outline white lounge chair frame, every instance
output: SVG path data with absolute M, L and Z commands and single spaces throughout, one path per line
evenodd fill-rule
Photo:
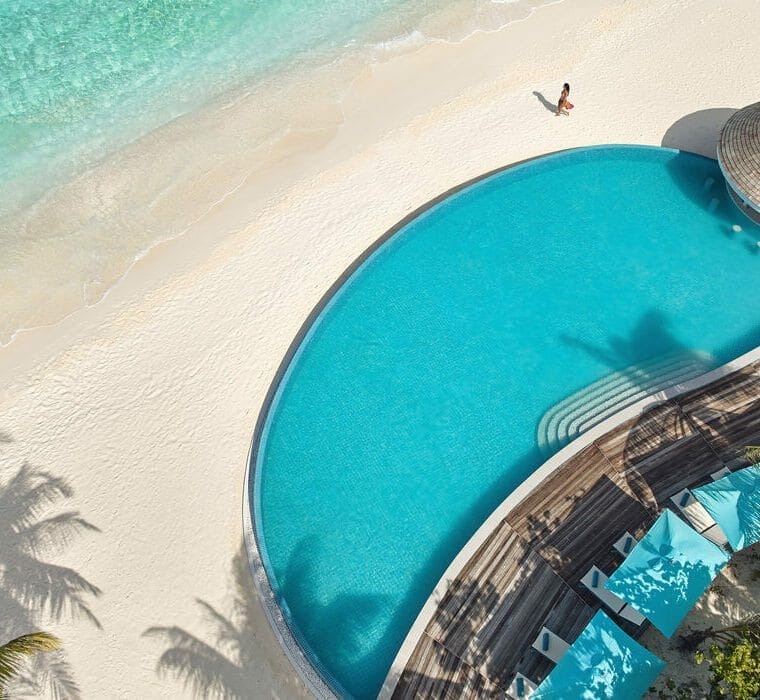
M 581 580 L 581 583 L 594 595 L 617 615 L 638 625 L 642 624 L 646 618 L 638 611 L 615 594 L 604 587 L 604 584 L 608 578 L 598 567 L 593 566 Z M 596 586 L 594 586 L 594 579 L 596 579 Z
M 534 690 L 537 688 L 537 684 L 521 673 L 517 673 L 511 683 L 506 692 L 506 696 L 512 700 L 520 700 L 529 698 Z M 518 679 L 522 679 L 523 685 L 523 693 L 521 696 L 518 692 Z
M 638 539 L 627 530 L 622 537 L 613 544 L 613 548 L 623 557 L 627 557 L 638 542 Z
M 670 497 L 673 503 L 697 531 L 709 540 L 722 547 L 728 545 L 728 539 L 720 527 L 697 499 L 693 495 L 689 489 L 683 489 Z M 731 472 L 728 468 L 724 467 L 711 474 L 712 481 L 716 481 Z
M 556 664 L 565 654 L 570 646 L 567 642 L 544 626 L 536 639 L 531 646 Z M 548 648 L 544 650 L 544 635 L 548 635 Z

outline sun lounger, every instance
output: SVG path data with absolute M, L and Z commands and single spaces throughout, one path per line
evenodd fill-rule
M 637 625 L 641 625 L 646 618 L 634 608 L 612 592 L 603 587 L 608 577 L 597 566 L 593 566 L 581 580 L 581 583 L 594 595 L 603 603 L 619 616 L 632 622 Z
M 521 700 L 524 698 L 529 698 L 534 690 L 537 688 L 537 684 L 532 681 L 521 673 L 517 673 L 511 683 L 506 692 L 506 696 L 512 700 Z
M 698 532 L 711 541 L 720 546 L 725 546 L 729 541 L 719 526 L 702 505 L 691 493 L 689 489 L 684 489 L 671 497 L 671 500 L 694 528 Z
M 543 626 L 532 647 L 555 663 L 557 663 L 567 651 L 570 645 L 560 637 L 547 628 Z
M 613 544 L 613 548 L 624 557 L 626 557 L 637 543 L 638 541 L 631 533 L 626 531 L 622 537 Z
M 689 489 L 683 489 L 671 497 L 671 500 L 694 528 L 702 535 L 716 544 L 723 547 L 728 544 L 728 539 L 723 531 L 698 500 L 694 497 Z M 711 474 L 711 478 L 716 481 L 731 472 L 727 468 L 723 468 Z

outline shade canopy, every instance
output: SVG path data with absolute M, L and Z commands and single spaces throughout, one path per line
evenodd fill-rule
M 706 539 L 682 521 L 667 508 L 616 571 L 609 577 L 604 586 L 627 602 L 644 615 L 666 636 L 670 637 L 707 587 L 728 561 L 728 554 L 719 547 Z
M 596 614 L 549 675 L 531 695 L 532 700 L 565 700 L 569 698 L 589 700 L 612 698 L 616 700 L 640 700 L 664 667 L 665 663 L 625 634 L 601 609 Z
M 694 495 L 720 526 L 728 539 L 732 548 L 737 551 L 760 541 L 760 465 L 755 465 L 733 472 L 714 482 L 693 490 Z
M 727 181 L 732 198 L 754 221 L 760 223 L 760 179 L 757 174 L 760 170 L 760 101 L 739 110 L 730 117 L 722 128 L 717 149 L 718 163 Z

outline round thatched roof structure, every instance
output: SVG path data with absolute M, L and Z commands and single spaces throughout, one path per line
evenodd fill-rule
M 721 132 L 718 147 L 718 161 L 729 186 L 729 191 L 737 205 L 751 218 L 760 223 L 760 101 L 739 110 L 728 119 Z

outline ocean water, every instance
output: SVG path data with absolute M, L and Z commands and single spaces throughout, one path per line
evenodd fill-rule
M 7 342 L 17 328 L 56 320 L 56 313 L 39 315 L 51 293 L 70 307 L 96 301 L 131 261 L 155 242 L 175 235 L 182 226 L 156 225 L 147 210 L 161 192 L 195 176 L 190 148 L 185 159 L 165 165 L 166 177 L 144 185 L 137 198 L 134 185 L 118 167 L 95 175 L 72 194 L 64 186 L 103 164 L 114 153 L 161 126 L 209 105 L 254 90 L 284 71 L 308 73 L 317 66 L 360 51 L 369 60 L 380 60 L 389 52 L 415 47 L 425 36 L 455 38 L 477 27 L 492 28 L 524 16 L 543 1 L 432 0 L 37 0 L 0 0 L 0 188 L 0 270 L 6 280 L 0 302 L 0 343 Z M 252 118 L 260 118 L 271 106 L 264 100 L 257 103 Z M 281 131 L 288 127 L 280 113 L 273 117 Z M 124 223 L 140 205 L 134 227 Z M 233 149 L 235 133 L 229 130 L 227 150 Z M 241 143 L 241 148 L 256 149 L 254 139 Z M 149 167 L 160 170 L 164 164 L 153 161 Z M 221 194 L 216 191 L 208 193 L 209 202 Z M 444 9 L 447 20 L 436 21 Z
M 535 438 L 542 416 L 565 397 L 616 371 L 638 365 L 642 382 L 656 358 L 689 355 L 701 361 L 705 371 L 760 345 L 760 301 L 752 292 L 760 281 L 760 231 L 731 204 L 715 161 L 661 148 L 609 147 L 576 150 L 532 161 L 483 180 L 427 210 L 374 252 L 333 297 L 300 345 L 270 408 L 255 466 L 251 502 L 269 578 L 292 628 L 326 675 L 357 698 L 373 698 L 414 619 L 447 566 L 496 506 L 547 458 Z

